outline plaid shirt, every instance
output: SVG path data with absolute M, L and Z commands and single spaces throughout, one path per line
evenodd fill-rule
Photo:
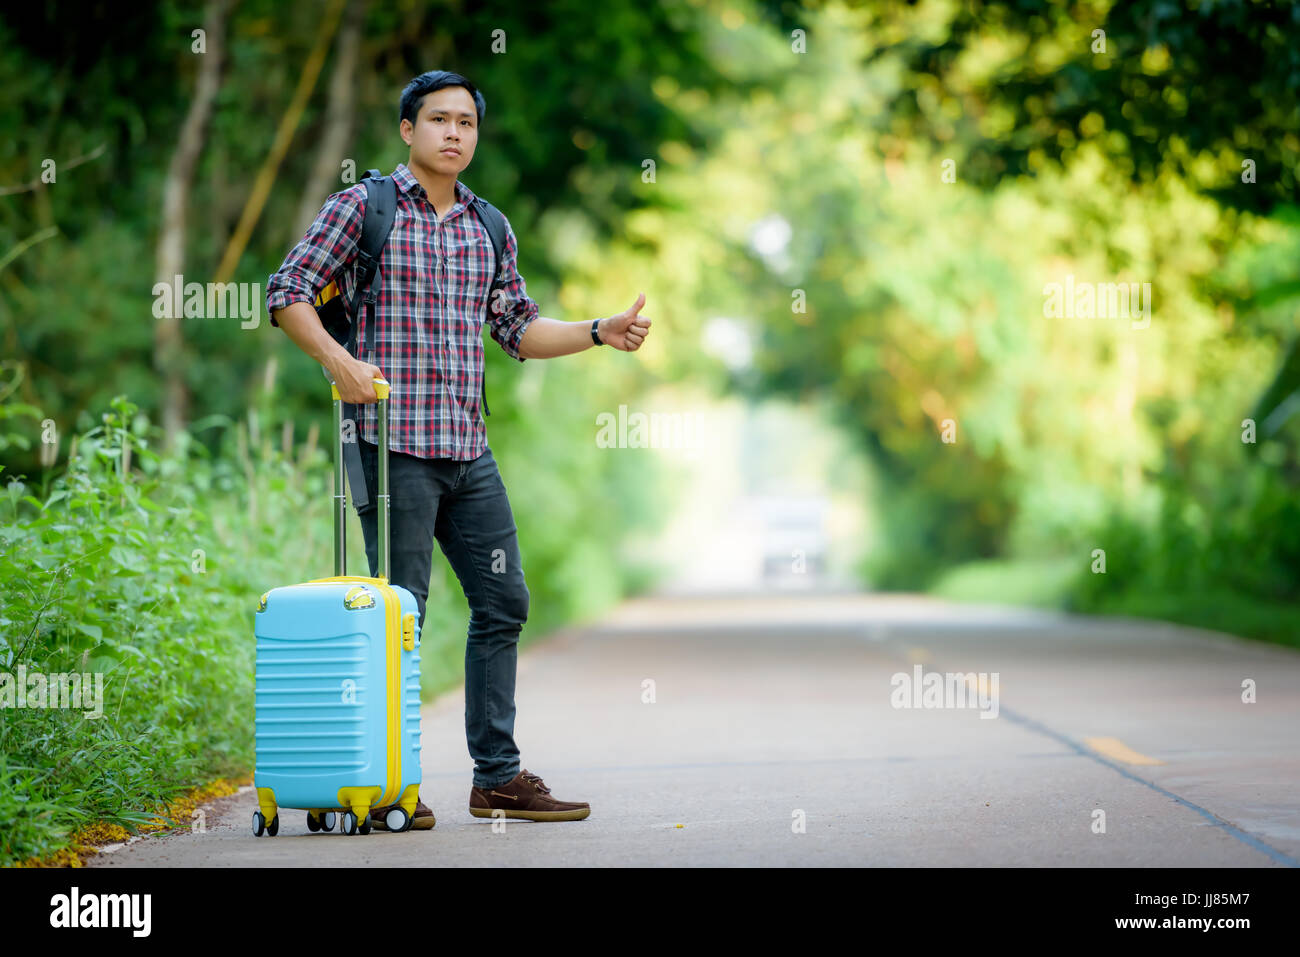
M 389 449 L 425 458 L 440 457 L 470 461 L 487 450 L 486 430 L 480 411 L 484 361 L 482 330 L 488 293 L 497 266 L 488 230 L 469 206 L 476 197 L 459 180 L 455 183 L 457 202 L 438 220 L 426 192 L 404 163 L 392 173 L 399 191 L 396 217 L 375 278 L 376 356 L 365 358 L 381 369 L 391 385 Z M 364 217 L 366 189 L 361 183 L 330 196 L 308 231 L 267 284 L 267 315 L 296 301 L 314 303 L 318 294 L 334 280 L 349 303 L 355 291 L 353 263 Z M 522 336 L 539 311 L 516 268 L 517 241 L 507 219 L 503 271 L 503 309 L 487 316 L 491 335 L 511 357 L 524 362 L 518 351 Z M 377 445 L 377 405 L 360 405 L 359 434 Z M 356 332 L 359 350 L 365 340 L 364 323 Z

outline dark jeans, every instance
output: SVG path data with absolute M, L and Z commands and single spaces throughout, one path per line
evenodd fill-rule
M 488 788 L 510 782 L 520 771 L 520 756 L 514 738 L 517 643 L 529 610 L 529 592 L 524 580 L 516 528 L 503 481 L 490 449 L 472 461 L 460 462 L 447 458 L 426 459 L 402 453 L 390 452 L 390 581 L 414 593 L 423 629 L 431 569 L 433 542 L 435 538 L 457 576 L 471 610 L 465 659 L 465 716 L 468 750 L 475 763 L 473 785 Z M 378 569 L 377 514 L 377 447 L 357 437 L 371 502 L 359 511 L 372 578 Z

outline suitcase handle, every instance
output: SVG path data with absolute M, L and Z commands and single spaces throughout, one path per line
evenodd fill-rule
M 378 521 L 378 577 L 387 581 L 389 577 L 390 549 L 389 476 L 388 432 L 389 428 L 388 410 L 391 387 L 387 381 L 376 377 L 373 381 L 378 402 L 378 476 L 379 492 L 377 497 Z M 330 383 L 334 407 L 334 536 L 335 576 L 346 576 L 346 497 L 344 475 L 343 434 L 343 403 L 335 383 Z M 354 432 L 354 441 L 360 439 Z

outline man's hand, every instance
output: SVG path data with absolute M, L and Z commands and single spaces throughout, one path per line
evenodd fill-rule
M 597 333 L 604 343 L 623 351 L 636 351 L 649 333 L 651 322 L 650 318 L 638 314 L 645 302 L 645 296 L 642 292 L 631 308 L 619 314 L 600 320 L 597 329 Z
M 342 400 L 351 404 L 369 404 L 377 402 L 373 380 L 386 378 L 376 366 L 356 359 L 350 356 L 345 356 L 331 365 L 329 370 Z
M 324 367 L 337 387 L 343 401 L 353 404 L 368 404 L 377 402 L 372 379 L 385 377 L 377 367 L 356 359 L 325 330 L 313 306 L 308 301 L 296 301 L 272 313 L 275 320 L 296 345 Z

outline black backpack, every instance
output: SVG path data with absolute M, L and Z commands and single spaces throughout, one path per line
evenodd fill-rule
M 317 296 L 314 305 L 325 330 L 352 355 L 357 356 L 356 345 L 357 323 L 352 317 L 365 316 L 365 355 L 373 355 L 375 343 L 374 311 L 376 299 L 373 284 L 383 250 L 395 221 L 397 201 L 397 186 L 394 178 L 372 168 L 361 180 L 367 191 L 364 221 L 355 259 L 355 290 L 351 302 L 347 304 L 335 280 L 326 285 Z M 505 219 L 498 209 L 477 196 L 471 207 L 488 231 L 495 255 L 496 271 L 487 298 L 487 310 L 491 308 L 501 286 L 501 269 L 505 246 Z M 344 458 L 354 506 L 360 509 L 368 504 L 369 498 L 363 476 L 358 445 L 354 442 L 344 443 Z M 357 420 L 357 407 L 345 402 L 343 413 L 345 419 Z M 487 404 L 484 367 L 482 402 L 484 415 L 491 415 Z

